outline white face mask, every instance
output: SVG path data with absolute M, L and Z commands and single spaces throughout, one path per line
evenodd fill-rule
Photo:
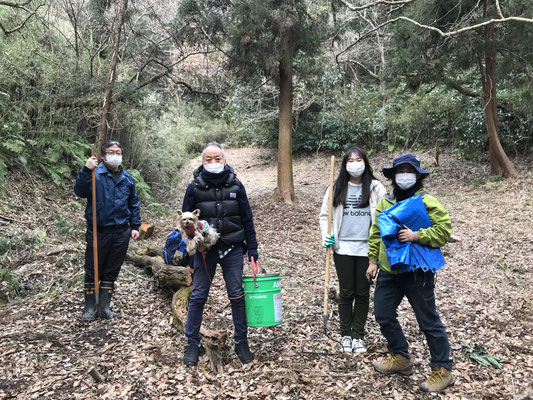
M 365 170 L 365 165 L 364 161 L 360 161 L 362 162 L 347 162 L 346 165 L 346 170 L 350 175 L 351 176 L 355 178 L 358 178 L 362 176 Z
M 212 173 L 216 174 L 221 173 L 224 169 L 225 165 L 221 163 L 212 163 L 208 164 L 204 164 L 204 169 L 209 172 Z
M 122 156 L 120 155 L 107 155 L 105 161 L 106 164 L 113 169 L 115 169 L 119 167 L 121 165 L 122 161 Z
M 398 186 L 401 190 L 405 190 L 410 188 L 414 186 L 417 180 L 417 177 L 415 173 L 397 173 L 395 176 L 395 180 Z

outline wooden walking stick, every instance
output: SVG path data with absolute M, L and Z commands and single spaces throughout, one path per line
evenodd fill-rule
M 96 189 L 95 168 L 92 171 L 92 213 L 93 221 L 92 225 L 93 229 L 93 259 L 94 273 L 95 293 L 95 297 L 96 305 L 98 308 L 99 302 L 99 287 L 98 264 L 98 260 L 97 237 L 97 222 L 96 199 Z M 91 157 L 95 156 L 94 149 L 94 144 L 91 144 Z
M 326 259 L 325 276 L 324 299 L 323 320 L 323 324 L 324 334 L 328 333 L 327 332 L 328 306 L 329 273 L 331 254 L 331 246 L 326 247 Z M 329 189 L 328 210 L 328 216 L 327 235 L 329 236 L 331 233 L 332 218 L 333 198 L 334 170 L 335 156 L 331 156 L 330 179 Z

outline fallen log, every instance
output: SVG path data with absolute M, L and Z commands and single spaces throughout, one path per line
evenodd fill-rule
M 126 255 L 126 260 L 132 262 L 134 265 L 149 268 L 158 280 L 161 286 L 175 291 L 184 286 L 191 286 L 193 269 L 187 266 L 178 266 L 165 264 L 163 258 L 159 256 L 152 257 L 147 255 L 140 255 L 130 251 L 128 251 Z

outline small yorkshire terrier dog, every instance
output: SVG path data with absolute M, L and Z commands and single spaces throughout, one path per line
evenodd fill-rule
M 177 220 L 177 228 L 183 238 L 186 239 L 187 245 L 187 253 L 192 256 L 198 251 L 202 245 L 205 253 L 218 241 L 220 235 L 213 228 L 209 227 L 208 231 L 203 233 L 202 230 L 202 224 L 199 220 L 200 210 L 197 209 L 192 212 L 183 212 L 180 210 L 176 211 L 178 215 Z

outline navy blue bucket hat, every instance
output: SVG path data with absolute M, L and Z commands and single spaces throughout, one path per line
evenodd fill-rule
M 409 153 L 396 157 L 393 161 L 393 166 L 388 168 L 383 168 L 383 173 L 385 177 L 390 179 L 394 179 L 395 172 L 397 167 L 402 164 L 409 164 L 415 168 L 417 172 L 421 174 L 423 179 L 430 174 L 430 172 L 421 168 L 420 165 L 420 161 L 418 157 L 413 154 Z

